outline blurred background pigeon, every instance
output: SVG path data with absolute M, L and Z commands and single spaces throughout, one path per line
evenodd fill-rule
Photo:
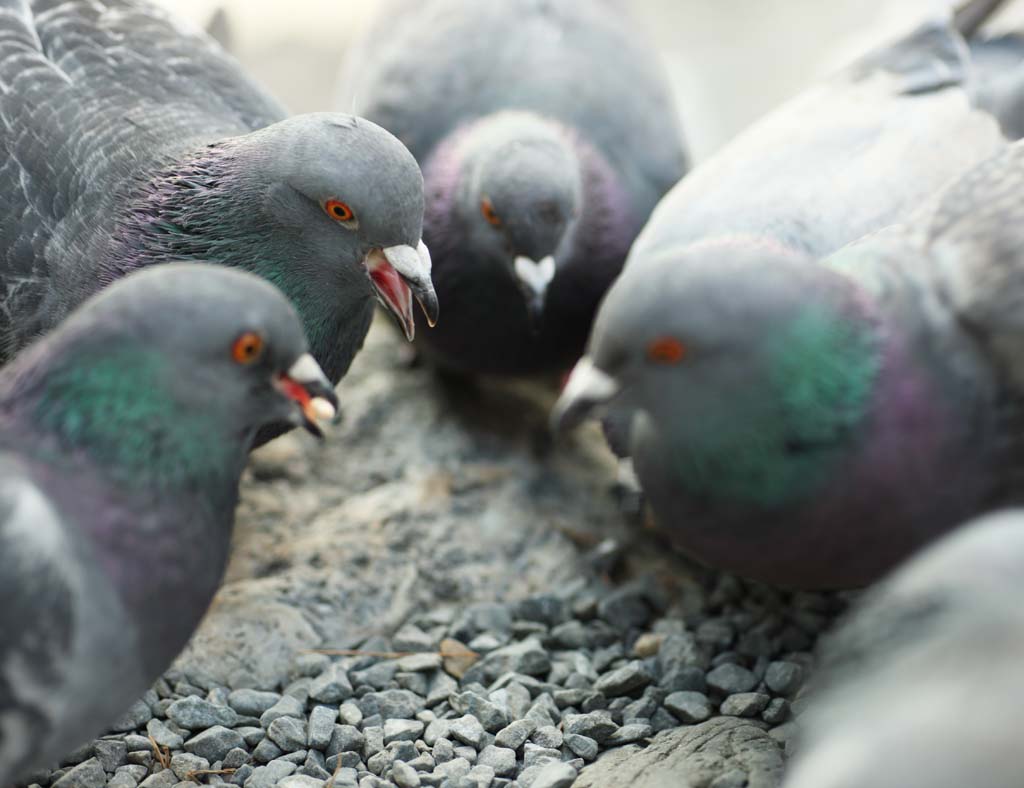
M 909 562 L 863 599 L 837 632 L 828 637 L 822 647 L 822 665 L 800 725 L 802 736 L 784 788 L 1006 788 L 1020 783 L 1018 719 L 1024 696 L 1018 676 L 1024 651 L 1024 616 L 1019 603 L 1024 575 L 1024 512 L 1011 510 L 967 525 Z
M 254 434 L 265 425 L 283 422 L 315 424 L 316 416 L 329 416 L 336 400 L 326 377 L 309 354 L 298 317 L 283 295 L 255 276 L 221 267 L 171 264 L 131 275 L 87 302 L 52 333 L 22 353 L 0 373 L 0 599 L 0 784 L 7 785 L 26 769 L 46 766 L 104 729 L 151 685 L 185 644 L 204 613 L 223 574 L 230 542 L 239 481 Z
M 53 326 L 90 293 L 139 266 L 176 259 L 205 260 L 252 270 L 278 285 L 299 309 L 314 353 L 334 383 L 343 375 L 366 335 L 375 298 L 385 304 L 411 333 L 414 294 L 433 319 L 438 309 L 429 278 L 429 258 L 421 242 L 422 179 L 414 159 L 394 137 L 369 122 L 337 114 L 311 114 L 284 120 L 284 111 L 205 35 L 181 28 L 161 10 L 147 2 L 64 0 L 1 0 L 0 7 L 0 117 L 0 184 L 7 202 L 0 233 L 0 355 L 4 358 Z
M 864 163 L 840 155 L 820 161 L 804 178 L 792 178 L 787 203 L 776 175 L 765 174 L 765 194 L 781 202 L 774 213 L 750 191 L 732 197 L 747 210 L 712 212 L 710 183 L 724 184 L 733 167 L 725 156 L 695 174 L 709 189 L 677 213 L 686 181 L 659 207 L 598 315 L 587 357 L 577 366 L 556 409 L 555 420 L 570 424 L 599 404 L 611 402 L 618 417 L 629 415 L 629 444 L 637 474 L 661 526 L 682 548 L 710 565 L 789 587 L 840 587 L 868 583 L 918 546 L 966 518 L 1017 495 L 1015 419 L 1020 403 L 1018 303 L 1024 288 L 1024 263 L 1016 255 L 1022 207 L 1016 194 L 1024 182 L 1024 147 L 1012 146 L 975 168 L 918 213 L 909 230 L 891 230 L 844 251 L 823 267 L 814 256 L 842 233 L 843 219 L 861 228 L 884 221 L 876 203 L 909 196 L 918 187 L 906 167 L 928 182 L 936 171 L 1001 144 L 992 119 L 967 109 L 958 87 L 905 100 L 919 107 L 951 108 L 946 126 L 934 130 L 921 119 L 917 135 L 932 144 L 927 153 L 948 151 L 929 171 L 926 152 L 899 137 L 914 130 L 911 108 L 892 139 L 888 132 L 866 137 L 856 125 L 849 127 L 852 138 L 878 142 L 855 147 Z M 705 227 L 720 230 L 703 239 L 688 220 L 700 212 Z M 877 178 L 892 171 L 884 187 L 859 182 L 866 167 Z M 941 28 L 928 28 L 912 40 L 942 43 Z M 877 73 L 864 87 L 891 84 L 887 75 Z M 861 201 L 844 199 L 843 186 L 861 190 Z M 833 183 L 833 205 L 818 174 Z M 945 141 L 940 132 L 960 131 Z
M 431 250 L 438 298 L 448 304 L 443 323 L 417 342 L 429 359 L 461 373 L 527 374 L 566 371 L 581 352 L 597 303 L 620 269 L 627 250 L 656 202 L 684 174 L 686 158 L 666 82 L 649 44 L 625 15 L 605 2 L 513 0 L 498 4 L 468 4 L 459 0 L 396 0 L 382 7 L 378 21 L 350 53 L 341 107 L 360 113 L 398 135 L 424 168 L 426 203 L 423 237 Z

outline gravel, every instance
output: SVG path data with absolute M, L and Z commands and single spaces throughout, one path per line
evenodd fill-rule
M 539 459 L 529 440 L 483 433 L 467 439 L 467 426 L 431 388 L 425 372 L 394 369 L 391 340 L 377 336 L 346 380 L 346 421 L 322 448 L 293 435 L 268 447 L 282 458 L 254 459 L 253 478 L 244 486 L 235 551 L 227 583 L 187 653 L 103 737 L 64 762 L 65 771 L 35 780 L 43 788 L 175 788 L 181 777 L 160 764 L 165 755 L 178 769 L 206 761 L 216 774 L 202 776 L 203 785 L 322 787 L 333 774 L 335 788 L 493 788 L 635 784 L 606 771 L 654 749 L 662 760 L 661 738 L 705 726 L 721 726 L 731 750 L 701 751 L 718 771 L 705 784 L 734 780 L 745 742 L 778 749 L 793 736 L 792 708 L 812 664 L 810 653 L 817 635 L 843 607 L 842 598 L 823 594 L 785 594 L 714 573 L 695 574 L 672 560 L 662 548 L 634 541 L 621 561 L 590 566 L 586 532 L 579 548 L 562 534 L 581 524 L 614 531 L 621 523 L 591 455 L 571 447 Z M 338 655 L 309 653 L 319 646 L 338 650 Z M 158 759 L 148 737 L 165 749 Z

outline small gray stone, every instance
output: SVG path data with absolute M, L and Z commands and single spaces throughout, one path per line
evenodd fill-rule
M 140 783 L 140 788 L 172 788 L 178 784 L 178 778 L 170 768 L 151 775 Z M 54 788 L 63 788 L 65 787 L 55 783 Z
M 147 737 L 136 734 L 127 734 L 124 739 L 129 753 L 139 751 L 151 751 L 152 745 Z
M 497 733 L 495 740 L 495 744 L 501 747 L 509 748 L 515 750 L 522 746 L 538 727 L 536 721 L 525 719 L 521 719 L 513 722 Z
M 340 723 L 353 726 L 359 726 L 363 719 L 363 715 L 357 704 L 351 701 L 347 701 L 340 705 L 338 719 Z
M 250 761 L 250 756 L 248 752 L 241 748 L 233 748 L 227 752 L 222 761 L 223 768 L 228 769 L 236 769 Z
M 131 774 L 119 770 L 106 782 L 106 788 L 137 788 L 138 782 Z
M 112 774 L 120 767 L 126 763 L 127 755 L 127 746 L 123 740 L 105 740 L 101 739 L 94 742 L 93 753 L 107 773 Z
M 168 718 L 182 728 L 193 731 L 206 729 L 217 725 L 231 727 L 237 724 L 238 716 L 234 710 L 225 706 L 217 706 L 203 698 L 190 696 L 181 699 L 171 704 L 167 711 Z
M 524 767 L 528 767 L 538 765 L 549 760 L 560 760 L 561 754 L 559 750 L 550 748 L 542 747 L 528 742 L 524 745 L 523 752 L 523 761 Z
M 246 781 L 253 773 L 255 769 L 251 764 L 245 764 L 238 768 L 229 778 L 228 782 L 234 785 L 243 786 Z
M 245 741 L 240 732 L 220 726 L 215 726 L 196 735 L 184 743 L 184 747 L 188 752 L 206 759 L 212 762 L 224 759 L 231 750 L 245 748 Z
M 652 681 L 652 677 L 642 661 L 634 660 L 615 670 L 600 677 L 594 685 L 595 690 L 601 692 L 607 697 L 615 697 L 629 694 L 646 686 Z
M 458 682 L 452 677 L 443 671 L 435 673 L 430 683 L 425 705 L 432 708 L 442 702 L 447 700 L 451 694 L 458 690 Z
M 327 669 L 313 680 L 309 690 L 309 698 L 317 702 L 331 704 L 339 703 L 353 696 L 353 689 L 346 672 L 340 663 L 332 663 Z
M 749 692 L 758 684 L 757 677 L 750 671 L 736 664 L 728 663 L 717 666 L 706 675 L 707 684 L 710 688 L 725 695 L 730 695 Z
M 103 788 L 107 781 L 107 776 L 98 758 L 91 758 L 66 771 L 61 777 L 52 784 L 52 788 Z
M 658 682 L 658 686 L 666 692 L 671 693 L 679 691 L 690 691 L 705 692 L 707 686 L 704 669 L 691 666 L 678 666 L 671 668 L 664 672 Z
M 266 730 L 274 720 L 283 717 L 303 718 L 305 709 L 304 704 L 294 697 L 289 695 L 283 695 L 280 700 L 260 716 L 260 724 Z
M 774 698 L 768 705 L 762 715 L 762 719 L 770 725 L 778 725 L 786 721 L 790 715 L 790 705 L 784 698 Z
M 609 624 L 620 630 L 643 626 L 650 619 L 651 611 L 643 594 L 636 589 L 624 588 L 612 592 L 598 601 L 597 612 L 598 616 Z
M 539 746 L 556 749 L 560 748 L 563 743 L 563 733 L 553 726 L 544 726 L 539 728 L 531 735 L 530 740 Z
M 326 780 L 313 777 L 301 774 L 294 774 L 278 781 L 277 788 L 325 788 Z
M 429 746 L 433 746 L 437 739 L 443 737 L 449 737 L 450 720 L 440 719 L 435 719 L 428 724 L 424 733 L 423 738 L 424 742 Z
M 247 747 L 254 747 L 265 738 L 265 730 L 261 727 L 245 726 L 247 727 L 240 727 L 235 729 L 243 738 Z
M 126 774 L 137 783 L 146 777 L 147 771 L 145 767 L 138 765 L 127 765 L 117 769 L 117 774 Z
M 439 775 L 447 779 L 464 777 L 470 771 L 471 765 L 468 760 L 461 758 L 456 758 L 439 764 L 435 767 L 434 774 Z
M 420 776 L 414 768 L 401 761 L 396 761 L 392 767 L 391 778 L 399 788 L 419 788 L 421 783 Z
M 466 714 L 459 718 L 451 721 L 450 728 L 450 733 L 453 737 L 466 744 L 475 747 L 479 747 L 481 743 L 484 733 L 484 729 L 480 721 L 470 715 Z
M 794 694 L 800 687 L 803 681 L 804 671 L 801 665 L 792 662 L 778 661 L 769 664 L 765 675 L 765 682 L 769 690 L 776 694 L 788 697 Z
M 415 720 L 389 719 L 385 721 L 383 728 L 384 742 L 386 744 L 397 741 L 416 741 L 424 731 L 424 723 Z
M 611 719 L 611 713 L 602 710 L 583 714 L 567 714 L 563 719 L 563 733 L 568 734 L 572 733 L 589 737 L 602 744 L 619 726 Z
M 164 721 L 157 719 L 149 720 L 146 727 L 147 732 L 158 744 L 173 750 L 181 749 L 184 741 L 184 737 L 176 731 L 171 729 Z
M 471 715 L 479 720 L 486 731 L 495 733 L 510 723 L 510 715 L 508 711 L 498 706 L 475 692 L 469 691 L 454 695 L 450 699 L 451 707 L 458 713 Z
M 281 699 L 281 695 L 274 692 L 268 692 L 251 689 L 238 689 L 228 695 L 228 705 L 240 715 L 258 717 L 271 708 Z
M 577 770 L 567 763 L 557 762 L 552 762 L 543 767 L 532 781 L 531 788 L 570 788 L 577 777 Z
M 454 758 L 454 748 L 452 742 L 443 736 L 436 741 L 432 748 L 432 753 L 436 763 L 440 763 L 445 762 Z
M 189 753 L 177 753 L 171 757 L 170 767 L 179 780 L 186 781 L 191 779 L 188 775 L 193 772 L 210 769 L 210 761 L 205 758 Z
M 481 750 L 477 759 L 478 764 L 491 767 L 497 776 L 509 776 L 515 774 L 517 760 L 515 751 L 506 747 L 491 745 Z
M 609 748 L 621 746 L 641 741 L 648 739 L 654 735 L 654 728 L 649 724 L 637 723 L 633 723 L 622 726 L 606 739 L 605 746 Z
M 299 719 L 291 717 L 280 717 L 272 722 L 267 729 L 267 736 L 286 753 L 295 752 L 306 748 L 307 736 L 306 725 Z
M 477 763 L 472 767 L 470 771 L 464 779 L 472 782 L 476 788 L 489 788 L 495 779 L 495 770 L 487 765 Z
M 108 727 L 110 731 L 120 733 L 134 731 L 143 727 L 154 716 L 149 704 L 140 699 L 133 704 L 125 713 L 118 718 Z
M 468 761 L 472 764 L 476 762 L 478 754 L 476 748 L 468 745 L 463 745 L 454 747 L 454 754 L 456 758 L 462 758 Z
M 721 713 L 726 716 L 747 717 L 754 717 L 759 715 L 764 711 L 771 697 L 763 693 L 748 692 L 731 695 L 725 699 L 721 706 Z
M 566 734 L 564 737 L 564 743 L 573 753 L 588 762 L 593 760 L 597 757 L 599 746 L 595 740 L 589 737 L 576 734 Z
M 401 658 L 397 661 L 397 670 L 401 672 L 423 672 L 435 670 L 440 668 L 442 664 L 442 658 L 439 652 L 429 652 L 425 653 L 412 654 Z
M 276 760 L 286 761 L 294 763 L 300 766 L 304 764 L 308 756 L 308 752 L 305 748 L 301 750 L 295 751 L 283 755 Z
M 315 706 L 310 714 L 308 725 L 307 740 L 307 746 L 319 750 L 324 750 L 329 744 L 334 732 L 335 721 L 338 713 L 335 708 L 327 706 Z
M 664 706 L 676 717 L 682 722 L 691 724 L 703 722 L 712 716 L 712 708 L 710 702 L 705 694 L 698 692 L 687 691 L 671 693 L 664 701 Z
M 274 760 L 266 765 L 255 769 L 251 775 L 245 782 L 245 788 L 274 788 L 278 782 L 291 775 L 297 770 L 297 765 L 288 761 Z
M 257 745 L 253 751 L 253 758 L 258 762 L 265 764 L 275 760 L 285 753 L 268 737 L 264 739 Z

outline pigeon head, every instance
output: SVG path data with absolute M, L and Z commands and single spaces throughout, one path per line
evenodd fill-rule
M 422 176 L 414 157 L 395 137 L 373 123 L 346 115 L 322 113 L 298 116 L 245 135 L 216 142 L 176 162 L 148 182 L 121 235 L 131 268 L 140 253 L 158 262 L 170 257 L 231 265 L 251 270 L 278 286 L 299 310 L 315 355 L 331 369 L 333 380 L 340 376 L 332 357 L 362 343 L 366 306 L 375 298 L 392 313 L 411 340 L 414 329 L 413 300 L 418 300 L 431 325 L 437 320 L 438 306 L 430 276 L 431 258 L 421 239 L 424 201 Z
M 239 470 L 259 428 L 285 422 L 318 431 L 317 419 L 333 417 L 337 399 L 327 379 L 308 351 L 297 312 L 273 286 L 252 275 L 220 266 L 177 263 L 151 267 L 118 281 L 82 305 L 59 328 L 22 354 L 7 368 L 1 396 L 5 406 L 40 433 L 54 436 L 61 451 L 85 451 L 114 472 L 164 483 L 222 477 L 227 470 Z
M 854 290 L 842 275 L 788 250 L 754 243 L 715 241 L 692 245 L 680 253 L 660 253 L 630 262 L 600 308 L 586 354 L 574 370 L 552 416 L 557 427 L 569 427 L 603 404 L 634 413 L 671 446 L 692 454 L 692 468 L 716 466 L 729 454 L 737 468 L 745 462 L 784 465 L 792 447 L 824 446 L 864 414 L 877 366 L 874 323 L 861 313 Z M 775 474 L 752 473 L 777 493 Z
M 529 113 L 503 112 L 483 119 L 456 133 L 457 161 L 455 177 L 446 184 L 439 178 L 427 184 L 431 191 L 453 190 L 448 200 L 441 199 L 439 204 L 455 214 L 441 219 L 446 224 L 457 218 L 464 253 L 483 263 L 501 267 L 507 272 L 509 284 L 521 289 L 526 309 L 535 321 L 542 314 L 547 288 L 571 250 L 572 233 L 582 210 L 582 168 L 570 132 L 556 124 Z M 435 213 L 428 207 L 428 219 Z

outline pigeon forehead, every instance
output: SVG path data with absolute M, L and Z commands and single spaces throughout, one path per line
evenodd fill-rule
M 277 167 L 284 170 L 283 177 L 296 189 L 316 200 L 340 199 L 354 208 L 362 225 L 387 227 L 405 243 L 419 241 L 424 203 L 422 174 L 414 157 L 396 137 L 372 122 L 343 115 L 316 114 L 294 118 L 281 124 L 283 153 Z
M 171 263 L 146 268 L 114 283 L 84 305 L 68 322 L 85 322 L 102 326 L 112 325 L 153 341 L 179 342 L 184 339 L 198 347 L 222 344 L 226 336 L 245 330 L 261 330 L 283 351 L 301 352 L 305 347 L 303 331 L 295 310 L 279 291 L 270 284 L 254 275 L 226 267 L 199 263 Z

